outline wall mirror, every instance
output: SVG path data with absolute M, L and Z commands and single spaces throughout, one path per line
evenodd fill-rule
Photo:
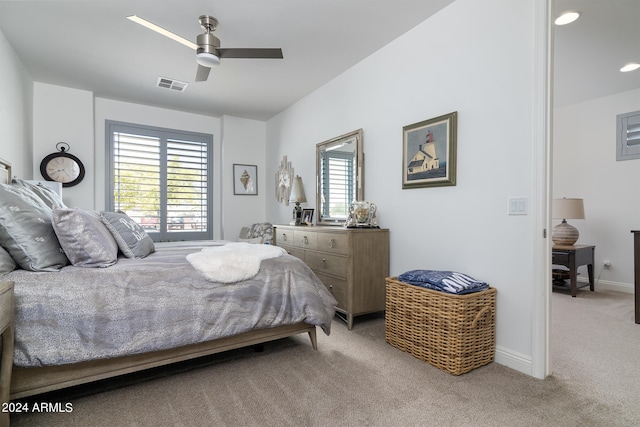
M 364 168 L 363 135 L 362 129 L 360 129 L 317 144 L 316 149 L 316 167 L 317 199 L 316 204 L 318 212 L 316 221 L 318 225 L 343 225 L 347 218 L 351 202 L 364 200 Z

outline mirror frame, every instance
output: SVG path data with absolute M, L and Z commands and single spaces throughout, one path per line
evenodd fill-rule
M 355 140 L 355 176 L 356 192 L 354 201 L 360 201 L 364 200 L 364 163 L 363 140 L 363 130 L 359 129 L 317 144 L 316 147 L 316 204 L 317 214 L 316 225 L 344 225 L 346 219 L 323 219 L 321 208 L 321 178 L 320 174 L 321 168 L 321 152 L 334 146 L 337 146 L 351 140 Z

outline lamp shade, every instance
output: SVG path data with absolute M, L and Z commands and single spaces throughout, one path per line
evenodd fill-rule
M 552 214 L 553 218 L 558 219 L 585 219 L 583 199 L 575 198 L 562 198 L 560 199 L 553 199 L 552 204 Z
M 303 185 L 302 180 L 300 176 L 296 176 L 293 181 L 289 201 L 297 203 L 306 203 L 306 198 Z

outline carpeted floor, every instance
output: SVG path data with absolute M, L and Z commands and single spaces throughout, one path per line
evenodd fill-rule
M 71 402 L 73 412 L 16 414 L 12 416 L 12 426 L 325 426 L 333 425 L 366 426 L 640 426 L 640 370 L 637 359 L 640 348 L 640 325 L 633 324 L 633 295 L 606 291 L 592 293 L 582 290 L 576 299 L 561 293 L 553 293 L 552 355 L 554 374 L 545 380 L 538 380 L 494 363 L 457 377 L 437 369 L 394 348 L 384 342 L 384 319 L 379 315 L 357 320 L 351 332 L 336 318 L 329 337 L 319 334 L 319 351 L 312 351 L 306 335 L 266 344 L 263 352 L 243 349 L 174 367 L 170 375 L 162 370 L 36 398 L 30 402 Z

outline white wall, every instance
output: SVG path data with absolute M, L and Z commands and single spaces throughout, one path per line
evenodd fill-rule
M 0 32 L 0 76 L 2 76 L 3 88 L 2 96 L 0 96 L 0 158 L 11 163 L 14 175 L 31 178 L 32 174 L 32 111 L 33 83 L 19 59 L 1 31 Z
M 396 275 L 410 269 L 423 268 L 461 271 L 488 282 L 498 290 L 497 311 L 497 361 L 528 373 L 532 365 L 532 298 L 538 284 L 533 283 L 533 248 L 535 228 L 533 215 L 507 216 L 508 197 L 526 197 L 531 205 L 534 190 L 532 157 L 533 147 L 535 43 L 534 0 L 519 1 L 499 0 L 484 1 L 458 0 L 431 18 L 267 122 L 267 164 L 274 173 L 283 155 L 287 155 L 297 173 L 303 177 L 308 200 L 314 201 L 315 163 L 315 143 L 363 127 L 365 159 L 365 198 L 378 204 L 380 226 L 391 229 L 391 274 Z M 458 110 L 457 186 L 401 190 L 402 126 Z M 267 197 L 267 217 L 281 223 L 289 222 L 291 208 L 277 203 L 274 197 Z M 268 193 L 274 194 L 274 183 L 269 183 Z
M 105 120 L 111 120 L 212 134 L 214 142 L 214 198 L 213 202 L 214 238 L 236 239 L 241 226 L 265 220 L 265 190 L 262 184 L 265 180 L 265 123 L 228 116 L 219 118 L 94 97 L 93 93 L 49 84 L 36 83 L 34 93 L 34 153 L 33 158 L 34 178 L 40 178 L 39 165 L 42 158 L 55 150 L 55 144 L 60 141 L 68 142 L 71 147 L 71 152 L 82 160 L 86 169 L 85 179 L 77 186 L 65 188 L 63 192 L 65 202 L 70 206 L 92 209 L 105 209 L 105 166 Z M 234 196 L 232 184 L 232 163 L 254 164 L 258 166 L 259 196 Z
M 93 103 L 93 93 L 91 92 L 36 82 L 34 86 L 33 131 L 33 179 L 43 179 L 40 170 L 40 163 L 46 155 L 59 151 L 56 147 L 57 142 L 66 142 L 69 146 L 69 153 L 79 158 L 85 167 L 85 179 L 75 186 L 64 188 L 63 193 L 63 200 L 68 206 L 86 208 L 91 208 L 95 205 L 94 192 L 95 179 L 93 173 L 95 169 L 94 148 Z
M 630 230 L 640 230 L 640 160 L 616 161 L 616 115 L 640 110 L 640 89 L 634 90 L 554 109 L 553 197 L 576 197 L 584 199 L 585 220 L 568 220 L 569 223 L 577 227 L 580 233 L 578 244 L 591 244 L 596 246 L 595 259 L 596 290 L 608 288 L 633 293 L 633 238 Z M 611 260 L 611 268 L 603 270 L 601 261 L 606 258 Z M 586 267 L 581 267 L 581 275 L 586 279 Z M 554 225 L 560 222 L 555 220 Z
M 266 191 L 265 180 L 270 178 L 265 173 L 265 122 L 245 119 L 229 116 L 223 116 L 223 126 L 222 130 L 223 142 L 224 163 L 222 169 L 222 181 L 225 197 L 223 201 L 225 232 L 224 239 L 235 241 L 242 226 L 248 226 L 254 223 L 266 221 L 265 210 Z M 233 164 L 257 165 L 257 195 L 234 195 L 233 184 Z

